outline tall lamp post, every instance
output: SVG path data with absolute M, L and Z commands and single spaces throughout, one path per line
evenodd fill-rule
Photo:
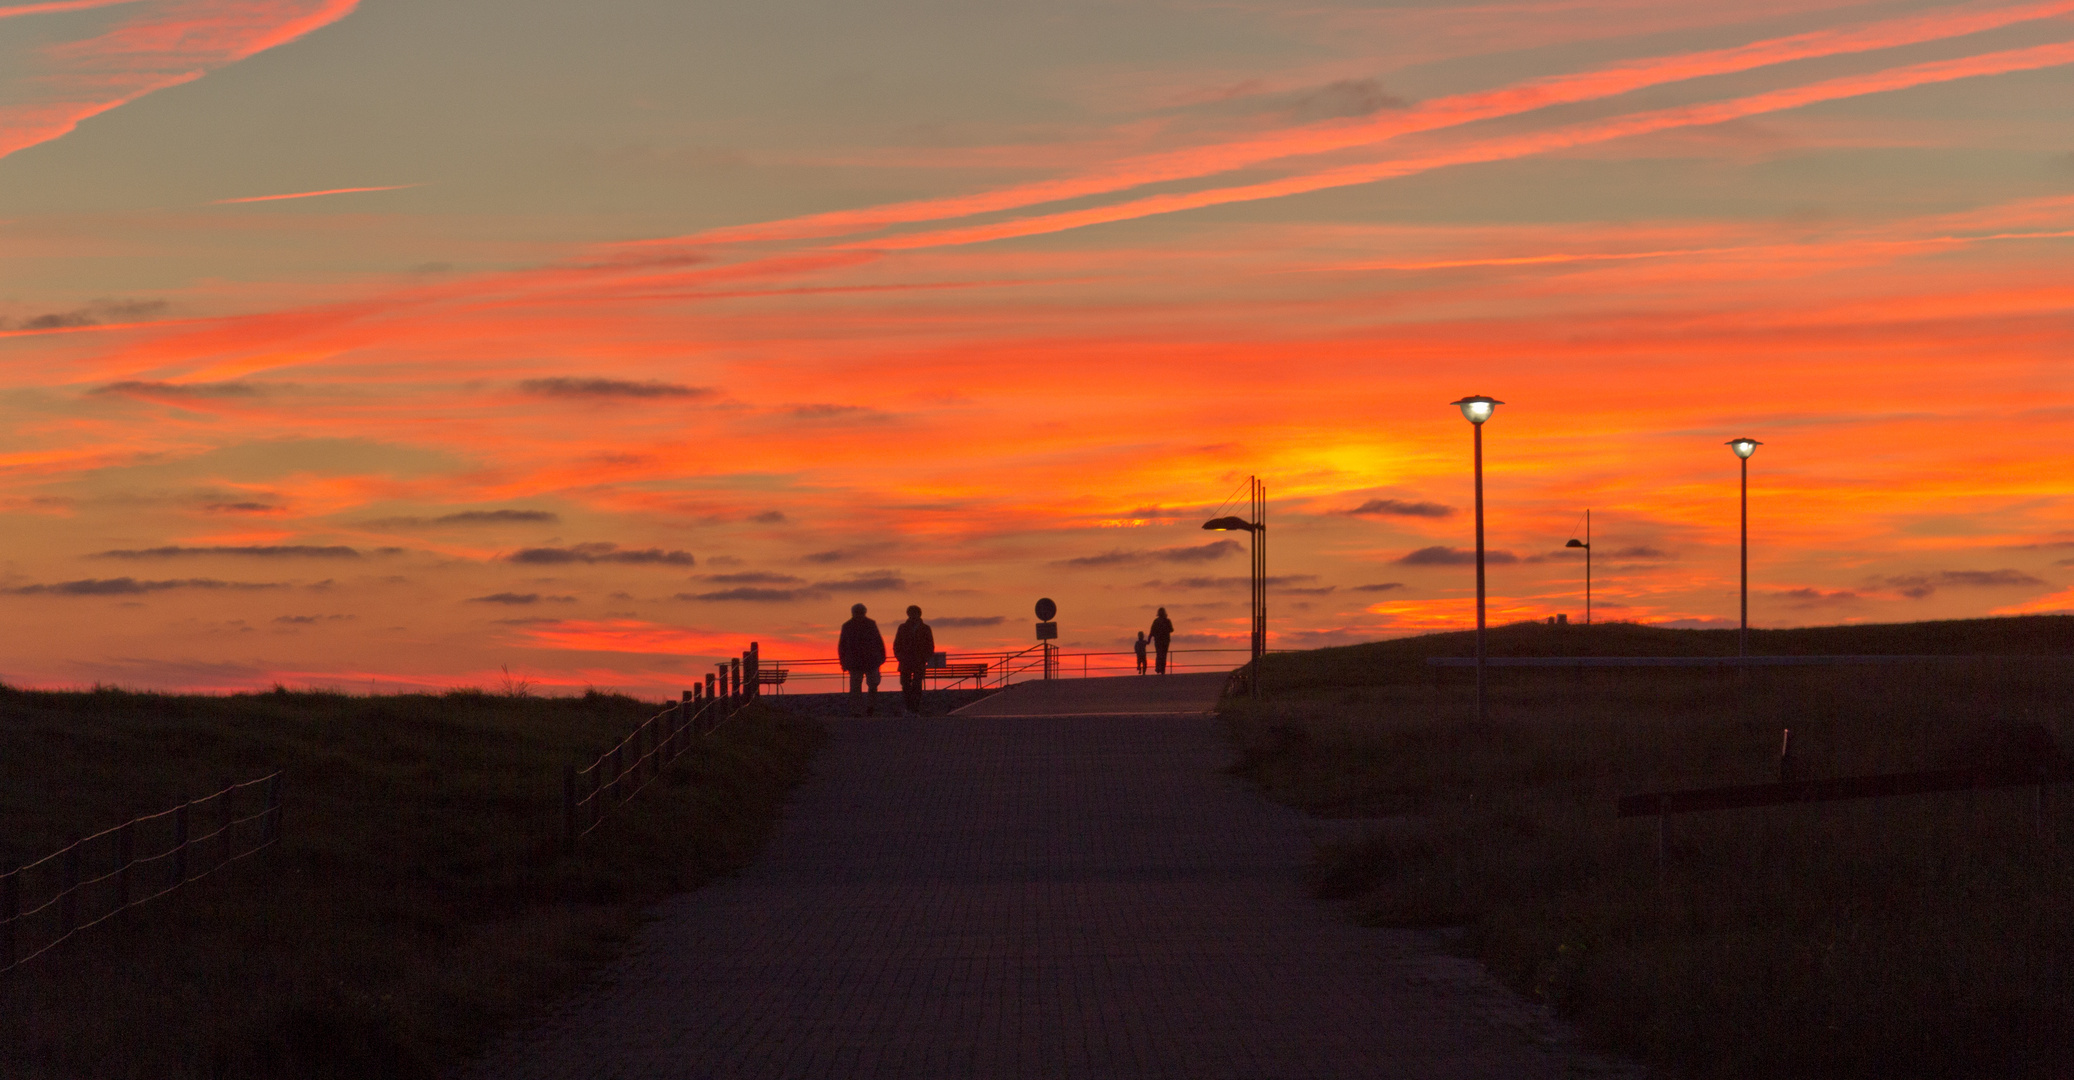
M 1485 687 L 1486 683 L 1486 607 L 1484 518 L 1481 435 L 1482 426 L 1502 402 L 1487 396 L 1476 395 L 1449 403 L 1458 406 L 1473 428 L 1475 513 L 1475 558 L 1477 594 L 1476 679 L 1477 715 L 1480 723 L 1486 719 Z
M 1586 573 L 1585 578 L 1586 596 L 1585 623 L 1588 627 L 1591 623 L 1591 537 L 1590 512 L 1588 508 L 1585 512 L 1585 537 L 1583 541 L 1573 538 L 1566 543 L 1566 548 L 1580 548 L 1584 550 L 1586 561 Z
M 1263 662 L 1267 639 L 1265 514 L 1266 504 L 1264 483 L 1258 477 L 1249 477 L 1252 520 L 1233 516 L 1218 517 L 1205 522 L 1202 527 L 1212 531 L 1247 531 L 1251 537 L 1251 645 L 1252 667 L 1251 694 L 1257 700 L 1259 696 Z
M 1738 658 L 1747 657 L 1748 602 L 1748 460 L 1761 443 L 1757 440 L 1740 436 L 1725 443 L 1740 460 L 1741 474 L 1740 519 L 1741 546 L 1740 565 L 1740 625 L 1738 643 Z

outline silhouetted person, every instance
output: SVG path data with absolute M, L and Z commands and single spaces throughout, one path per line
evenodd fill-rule
M 898 667 L 904 706 L 910 715 L 920 715 L 927 667 L 935 652 L 932 629 L 921 619 L 922 609 L 911 604 L 906 610 L 908 618 L 896 629 L 894 653 Z
M 1156 650 L 1156 672 L 1162 674 L 1166 673 L 1170 642 L 1173 631 L 1173 624 L 1169 619 L 1165 609 L 1162 607 L 1157 610 L 1157 616 L 1150 626 L 1149 635 Z
M 1133 647 L 1136 660 L 1136 669 L 1138 674 L 1147 674 L 1147 651 L 1149 642 L 1145 632 L 1139 631 Z
M 866 617 L 866 605 L 859 603 L 852 606 L 852 618 L 841 627 L 838 651 L 840 667 L 849 674 L 849 693 L 855 695 L 868 685 L 869 691 L 866 716 L 875 715 L 876 694 L 881 681 L 880 670 L 887 656 L 884 639 L 875 621 Z

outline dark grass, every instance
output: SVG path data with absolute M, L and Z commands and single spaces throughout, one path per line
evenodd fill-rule
M 1377 924 L 1465 927 L 1459 945 L 1521 990 L 1570 1014 L 1593 1041 L 1693 1077 L 1882 1077 L 2069 1076 L 2074 1058 L 2074 789 L 2021 788 L 1685 815 L 1669 819 L 1661 869 L 1654 819 L 1617 819 L 1614 801 L 1623 794 L 1778 780 L 1780 728 L 1795 729 L 1795 776 L 1846 776 L 1972 764 L 2024 754 L 2039 730 L 2074 748 L 2074 617 L 2027 618 L 1753 632 L 1752 652 L 1815 654 L 2006 654 L 2024 659 L 1890 667 L 1758 669 L 1747 673 L 1695 669 L 1493 670 L 1489 721 L 1475 721 L 1472 674 L 1453 670 L 1437 688 L 1425 655 L 1469 655 L 1469 635 L 1444 635 L 1271 658 L 1264 704 L 1228 703 L 1225 713 L 1241 751 L 1237 767 L 1277 798 L 1325 816 L 1368 819 L 1321 853 L 1315 885 Z M 1732 655 L 1734 632 L 1529 626 L 1493 630 L 1491 655 Z
M 822 738 L 818 725 L 758 706 L 705 738 L 590 835 L 574 860 L 559 856 L 560 770 L 608 748 L 660 706 L 614 695 L 548 699 L 467 693 L 381 697 L 286 693 L 221 697 L 0 691 L 0 857 L 15 865 L 82 834 L 276 768 L 285 770 L 284 835 L 278 846 L 90 931 L 0 980 L 0 1075 L 11 1077 L 433 1077 L 458 1065 L 499 1029 L 574 987 L 638 926 L 648 903 L 744 865 L 771 832 L 784 799 Z

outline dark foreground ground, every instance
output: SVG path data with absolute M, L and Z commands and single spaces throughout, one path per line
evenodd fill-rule
M 2000 658 L 1893 666 L 1712 671 L 1687 669 L 1493 670 L 1488 721 L 1476 720 L 1471 673 L 1453 670 L 1437 683 L 1422 657 L 1470 654 L 1469 635 L 1443 635 L 1270 658 L 1264 703 L 1229 702 L 1224 715 L 1243 752 L 1239 770 L 1276 798 L 1325 818 L 1340 839 L 1323 850 L 1314 886 L 1375 926 L 1461 926 L 1460 948 L 1520 991 L 1577 1021 L 1589 1039 L 1691 1077 L 2064 1077 L 2074 1070 L 2074 792 L 2047 786 L 1711 812 L 1669 819 L 1660 864 L 1654 819 L 1617 819 L 1616 799 L 1632 793 L 1778 781 L 1783 728 L 1793 729 L 1792 777 L 1845 777 L 2023 760 L 2074 745 L 2074 617 L 2056 616 L 1752 633 L 1752 652 L 1786 654 L 1959 654 Z M 1734 655 L 1734 632 L 1670 631 L 1616 624 L 1589 628 L 1527 625 L 1493 631 L 1492 655 Z

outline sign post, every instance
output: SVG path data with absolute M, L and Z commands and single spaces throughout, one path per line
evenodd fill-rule
M 1048 681 L 1054 678 L 1056 666 L 1055 654 L 1056 646 L 1050 643 L 1058 637 L 1057 623 L 1053 621 L 1057 611 L 1056 604 L 1049 598 L 1040 598 L 1035 605 L 1035 614 L 1040 621 L 1035 626 L 1036 637 L 1043 649 L 1043 678 Z

